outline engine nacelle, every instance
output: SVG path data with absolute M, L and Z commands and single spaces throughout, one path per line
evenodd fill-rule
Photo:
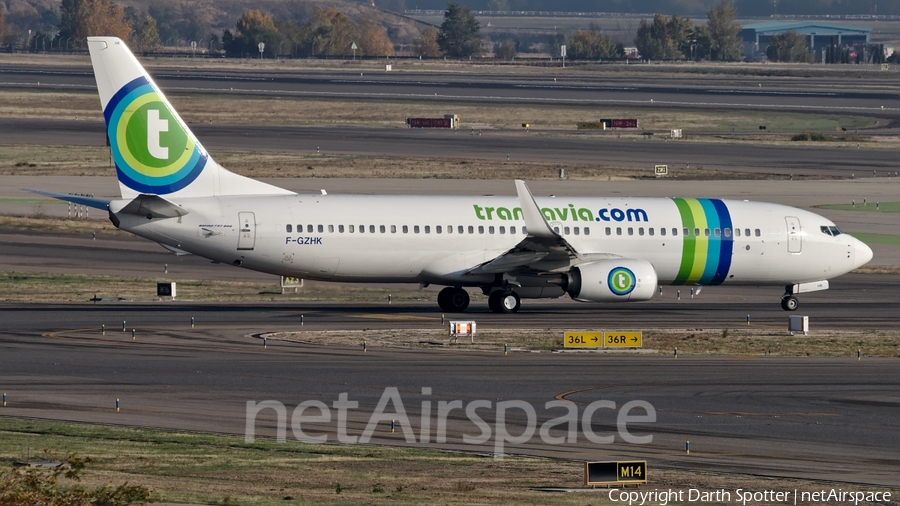
M 569 273 L 567 292 L 574 300 L 590 302 L 610 302 L 643 301 L 651 299 L 656 290 L 658 278 L 653 266 L 647 261 L 635 259 L 619 259 L 615 260 L 604 260 L 583 264 L 573 268 Z

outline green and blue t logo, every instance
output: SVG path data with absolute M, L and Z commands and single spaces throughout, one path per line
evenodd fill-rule
M 614 294 L 622 296 L 630 294 L 636 286 L 636 279 L 634 274 L 630 269 L 623 267 L 616 267 L 609 272 L 608 279 L 608 285 L 610 289 Z
M 195 180 L 206 164 L 207 156 L 201 149 L 174 115 L 164 98 L 146 78 L 141 77 L 126 85 L 115 94 L 104 111 L 106 119 L 110 144 L 120 182 L 141 193 L 156 194 L 167 194 L 180 190 Z

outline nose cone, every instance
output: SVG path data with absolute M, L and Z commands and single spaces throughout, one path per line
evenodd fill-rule
M 866 264 L 873 259 L 873 252 L 871 248 L 867 245 L 858 239 L 854 238 L 855 246 L 855 255 L 854 268 L 860 267 Z

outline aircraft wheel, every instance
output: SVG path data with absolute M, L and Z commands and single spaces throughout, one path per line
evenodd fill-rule
M 447 312 L 463 312 L 469 305 L 470 299 L 467 291 L 461 288 L 447 287 L 439 291 L 438 299 L 438 303 L 441 309 Z
M 782 298 L 781 303 L 781 307 L 786 311 L 793 311 L 797 310 L 799 306 L 799 302 L 797 298 L 791 296 L 787 296 Z
M 456 288 L 450 287 L 446 287 L 439 292 L 437 299 L 438 304 L 440 308 L 444 311 L 449 312 L 453 311 L 450 300 Z
M 521 305 L 520 302 L 520 297 L 513 291 L 509 291 L 497 290 L 499 291 L 492 292 L 489 297 L 489 306 L 492 311 L 496 313 L 514 313 L 518 311 Z

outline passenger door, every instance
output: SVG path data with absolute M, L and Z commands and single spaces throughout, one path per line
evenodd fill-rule
M 798 254 L 801 253 L 802 247 L 802 231 L 799 219 L 796 217 L 785 217 L 787 226 L 788 242 L 788 253 Z

